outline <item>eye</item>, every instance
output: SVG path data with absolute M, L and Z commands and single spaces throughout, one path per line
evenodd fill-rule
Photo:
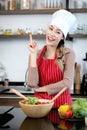
M 51 27 L 48 28 L 51 30 L 53 30 L 53 28 Z
M 60 34 L 61 34 L 61 31 L 58 31 L 55 33 Z
M 61 34 L 61 32 L 59 31 L 55 32 L 58 34 Z

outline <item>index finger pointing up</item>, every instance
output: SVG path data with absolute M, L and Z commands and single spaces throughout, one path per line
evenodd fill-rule
M 30 32 L 29 36 L 30 38 L 30 42 L 32 42 L 32 34 Z

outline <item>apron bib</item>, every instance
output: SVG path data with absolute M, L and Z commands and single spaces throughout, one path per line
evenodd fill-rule
M 45 46 L 39 56 L 37 60 L 38 69 L 39 77 L 39 85 L 40 87 L 51 84 L 61 81 L 63 78 L 63 73 L 61 69 L 59 67 L 57 63 L 56 65 L 56 58 L 57 58 L 55 55 L 54 59 L 43 59 L 43 57 L 46 51 L 46 46 Z M 64 92 L 55 100 L 53 108 L 57 108 L 61 105 L 67 103 L 70 105 L 72 104 L 72 100 L 70 95 L 70 91 L 68 90 L 67 90 Z M 35 92 L 34 95 L 39 98 L 47 99 L 51 99 L 56 95 L 54 94 L 55 95 L 51 95 L 49 96 L 46 92 L 40 93 L 42 92 Z

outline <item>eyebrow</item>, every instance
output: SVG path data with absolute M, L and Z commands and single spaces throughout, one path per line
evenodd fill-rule
M 59 31 L 63 32 L 60 30 L 62 29 L 57 28 L 56 30 Z M 51 25 L 48 27 L 52 27 L 55 28 L 53 27 L 55 26 Z

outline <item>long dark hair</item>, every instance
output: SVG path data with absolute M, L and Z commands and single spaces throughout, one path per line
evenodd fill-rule
M 56 54 L 57 52 L 57 58 L 56 62 L 62 70 L 64 69 L 64 65 L 62 59 L 64 51 L 64 39 L 61 39 L 59 43 L 58 42 L 57 50 Z
M 61 39 L 57 47 L 58 50 L 62 45 L 63 48 L 64 44 L 64 39 Z

